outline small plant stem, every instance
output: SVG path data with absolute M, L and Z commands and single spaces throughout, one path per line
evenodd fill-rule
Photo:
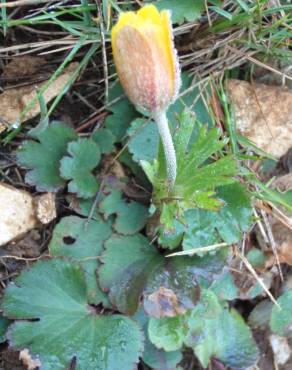
M 175 182 L 176 178 L 177 165 L 176 162 L 176 155 L 167 119 L 166 115 L 166 111 L 158 111 L 153 114 L 153 118 L 154 118 L 157 124 L 164 150 L 166 161 L 167 173 L 167 177 L 170 189 L 172 188 Z

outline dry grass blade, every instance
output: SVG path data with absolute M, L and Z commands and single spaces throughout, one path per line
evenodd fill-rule
M 267 231 L 269 238 L 270 243 L 273 253 L 275 257 L 276 262 L 280 277 L 282 282 L 284 281 L 283 275 L 280 264 L 279 257 L 277 251 L 277 249 L 273 234 L 268 218 L 266 214 L 262 209 L 261 212 L 261 213 L 266 226 Z
M 106 47 L 106 42 L 104 30 L 104 22 L 101 7 L 100 1 L 96 0 L 99 22 L 100 33 L 102 48 L 103 68 L 104 75 L 105 91 L 105 102 L 107 105 L 108 101 L 108 92 L 109 88 L 108 77 L 108 65 Z
M 278 303 L 271 293 L 267 288 L 265 284 L 264 284 L 262 280 L 258 275 L 250 263 L 244 255 L 236 249 L 235 248 L 235 253 L 243 262 L 246 267 L 257 281 L 261 286 L 266 293 L 267 295 L 270 299 L 277 307 L 281 309 L 280 305 Z
M 245 55 L 245 59 L 259 66 L 281 76 L 283 79 L 283 80 L 287 79 L 292 81 L 292 76 L 290 76 L 283 72 L 271 66 L 256 59 L 251 56 L 247 55 L 246 57 Z M 227 48 L 235 53 L 241 54 L 240 53 L 240 51 L 231 46 L 227 46 Z
M 0 3 L 0 8 L 10 8 L 22 6 L 35 5 L 43 3 L 53 3 L 57 1 L 55 0 L 15 0 L 17 1 L 13 1 L 4 3 Z
M 268 202 L 268 204 L 272 207 L 273 211 L 273 216 L 279 220 L 283 225 L 291 230 L 292 230 L 292 219 L 287 216 L 271 202 Z
M 172 253 L 173 254 L 166 255 L 166 257 L 183 256 L 185 255 L 192 256 L 195 254 L 203 253 L 212 251 L 219 248 L 226 247 L 228 246 L 228 244 L 224 242 L 222 243 L 214 244 L 209 246 L 196 248 L 184 251 Z

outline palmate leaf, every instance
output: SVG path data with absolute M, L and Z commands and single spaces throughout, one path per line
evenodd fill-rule
M 196 197 L 198 192 L 206 192 L 220 186 L 234 182 L 233 176 L 236 174 L 236 163 L 232 158 L 227 156 L 217 160 L 209 164 L 205 164 L 208 159 L 224 147 L 227 142 L 225 139 L 219 141 L 220 135 L 219 129 L 215 128 L 207 130 L 206 126 L 202 126 L 196 122 L 195 117 L 191 112 L 185 111 L 181 114 L 180 121 L 180 125 L 174 136 L 174 144 L 176 149 L 177 163 L 177 177 L 175 185 L 175 195 L 181 196 L 185 200 L 192 199 L 192 195 Z
M 83 270 L 79 265 L 56 259 L 49 261 L 36 263 L 29 271 L 22 272 L 16 280 L 16 284 L 10 284 L 5 293 L 3 306 L 5 315 L 18 320 L 11 326 L 9 335 L 11 340 L 11 344 L 18 349 L 28 348 L 32 357 L 38 357 L 42 363 L 41 370 L 62 370 L 70 368 L 72 361 L 76 364 L 75 370 L 108 370 L 135 369 L 143 348 L 143 335 L 136 322 L 122 315 L 103 316 L 98 314 L 93 306 L 89 306 L 86 294 L 87 288 Z
M 243 185 L 236 183 L 233 184 L 221 187 L 217 191 L 217 196 L 219 200 L 223 204 L 220 210 L 216 212 L 212 211 L 197 209 L 190 210 L 185 212 L 182 220 L 178 220 L 174 221 L 173 228 L 168 229 L 164 227 L 159 229 L 159 242 L 164 246 L 172 249 L 178 246 L 182 240 L 183 249 L 187 250 L 200 247 L 203 247 L 224 241 L 229 244 L 238 242 L 242 237 L 242 232 L 249 230 L 252 219 L 252 208 L 250 202 L 250 198 Z
M 218 359 L 228 366 L 239 369 L 250 367 L 256 362 L 258 355 L 258 351 L 250 330 L 240 315 L 233 308 L 230 312 L 228 308 L 221 304 L 213 292 L 206 290 L 202 290 L 200 300 L 196 307 L 185 315 L 173 318 L 150 319 L 148 330 L 149 338 L 156 347 L 172 351 L 179 350 L 184 343 L 187 347 L 191 347 L 205 369 L 213 356 Z
M 95 219 L 88 221 L 82 218 L 74 216 L 63 217 L 54 229 L 52 238 L 49 244 L 50 253 L 54 256 L 64 257 L 68 257 L 78 262 L 84 268 L 87 287 L 87 297 L 89 303 L 97 305 L 102 302 L 104 306 L 109 306 L 107 295 L 101 291 L 97 283 L 96 276 L 96 271 L 99 264 L 99 257 L 102 253 L 103 249 L 103 243 L 109 238 L 112 233 L 111 224 L 102 220 L 101 217 L 96 215 Z
M 216 127 L 209 130 L 204 126 L 200 125 L 195 119 L 194 115 L 188 111 L 184 111 L 180 116 L 179 121 L 179 125 L 176 129 L 174 135 L 174 143 L 176 151 L 177 163 L 177 177 L 173 189 L 170 191 L 165 178 L 165 165 L 164 156 L 161 150 L 157 161 L 152 164 L 146 161 L 141 161 L 144 170 L 154 188 L 153 193 L 153 201 L 160 214 L 160 222 L 168 229 L 173 228 L 176 219 L 183 223 L 183 215 L 186 210 L 195 209 L 204 209 L 218 211 L 224 203 L 219 198 L 216 194 L 216 188 L 234 183 L 237 170 L 237 166 L 235 160 L 229 156 L 224 156 L 216 160 L 209 161 L 211 156 L 218 153 L 227 143 L 226 139 L 220 140 L 220 132 Z
M 60 163 L 61 164 L 60 171 L 62 177 L 67 180 L 71 180 L 68 185 L 68 190 L 73 193 L 77 193 L 78 196 L 82 198 L 91 198 L 97 191 L 99 186 L 96 177 L 92 174 L 92 170 L 98 165 L 101 157 L 99 146 L 91 139 L 81 139 L 69 143 L 67 149 L 70 156 L 63 157 Z
M 35 185 L 38 191 L 48 191 L 55 192 L 67 182 L 60 176 L 59 168 L 61 158 L 67 153 L 67 143 L 78 138 L 73 129 L 60 122 L 53 122 L 44 130 L 37 134 L 37 138 L 40 142 L 32 141 L 25 141 L 17 154 L 17 160 L 19 164 L 30 169 L 26 175 L 26 182 L 32 185 Z
M 136 233 L 145 227 L 148 216 L 148 211 L 147 207 L 135 201 L 130 201 L 124 198 L 121 191 L 106 184 L 99 194 L 99 202 L 93 211 L 92 216 L 94 218 L 99 219 L 101 214 L 107 220 L 112 220 L 112 226 L 115 231 L 121 234 L 127 235 L 131 235 Z M 88 217 L 91 211 L 95 201 L 95 198 L 86 199 L 78 200 L 78 203 L 73 204 L 75 211 L 81 215 Z
M 104 214 L 105 218 L 107 218 L 112 215 L 117 215 L 113 226 L 118 233 L 126 235 L 130 235 L 134 234 L 144 228 L 146 224 L 148 216 L 148 209 L 143 205 L 137 202 L 133 201 L 126 202 L 122 197 L 122 193 L 117 189 L 109 187 L 105 187 L 102 192 L 104 196 L 103 200 L 99 203 L 99 210 Z
M 100 285 L 104 291 L 108 292 L 111 303 L 121 312 L 131 315 L 137 311 L 142 297 L 144 308 L 148 315 L 158 317 L 179 315 L 185 313 L 187 309 L 193 308 L 197 300 L 198 289 L 201 283 L 208 285 L 221 273 L 226 260 L 226 250 L 222 250 L 213 256 L 208 255 L 203 258 L 197 257 L 186 257 L 166 258 L 153 247 L 144 236 L 138 234 L 130 236 L 113 235 L 105 244 L 105 251 L 101 258 L 104 265 L 100 268 L 98 273 Z

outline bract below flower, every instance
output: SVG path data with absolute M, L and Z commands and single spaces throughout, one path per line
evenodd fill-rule
M 114 59 L 118 74 L 125 91 L 132 102 L 137 106 L 152 112 L 165 110 L 176 97 L 180 86 L 180 74 L 176 50 L 174 49 L 173 36 L 170 18 L 170 12 L 166 10 L 159 12 L 154 5 L 147 5 L 139 10 L 137 13 L 131 12 L 126 12 L 121 14 L 117 23 L 112 30 L 112 44 Z

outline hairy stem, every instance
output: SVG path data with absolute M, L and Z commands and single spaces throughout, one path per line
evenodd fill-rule
M 176 178 L 177 165 L 176 162 L 176 155 L 171 135 L 168 124 L 166 115 L 166 111 L 157 111 L 153 116 L 157 124 L 162 142 L 164 150 L 166 161 L 167 173 L 167 177 L 170 188 L 174 185 Z

